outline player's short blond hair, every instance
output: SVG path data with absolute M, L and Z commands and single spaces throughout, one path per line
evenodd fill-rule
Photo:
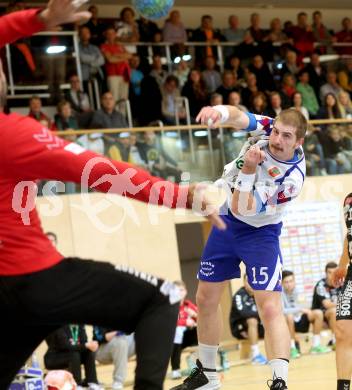
M 284 110 L 276 117 L 275 122 L 280 121 L 282 124 L 294 127 L 296 130 L 296 135 L 297 139 L 299 139 L 304 138 L 307 130 L 308 124 L 308 122 L 304 115 L 299 111 L 293 108 L 288 109 Z

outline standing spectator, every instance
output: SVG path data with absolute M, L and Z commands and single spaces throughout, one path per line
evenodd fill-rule
M 115 42 L 117 37 L 115 29 L 113 27 L 109 27 L 106 31 L 106 42 L 100 46 L 106 62 L 105 66 L 107 77 L 108 88 L 114 97 L 115 103 L 120 100 L 128 98 L 128 94 L 130 75 L 130 69 L 128 61 L 132 55 L 126 51 L 124 47 Z
M 219 72 L 215 69 L 216 65 L 215 59 L 211 56 L 207 56 L 205 60 L 205 69 L 202 73 L 203 78 L 204 78 L 207 90 L 209 94 L 214 93 L 216 90 L 221 84 L 221 77 L 220 72 Z
M 306 160 L 307 174 L 311 176 L 316 176 L 320 175 L 325 176 L 327 175 L 325 158 L 323 148 L 316 133 L 319 131 L 312 126 L 309 126 L 306 133 L 305 140 L 303 147 L 305 154 Z
M 267 99 L 264 93 L 263 92 L 259 92 L 255 94 L 252 97 L 250 105 L 250 112 L 253 112 L 254 114 L 263 115 L 264 111 L 266 110 L 267 104 Z
M 250 26 L 248 29 L 251 35 L 255 42 L 260 43 L 261 43 L 266 35 L 266 31 L 260 27 L 260 15 L 257 13 L 252 13 L 250 17 Z
M 237 84 L 237 80 L 233 72 L 228 70 L 223 73 L 222 82 L 222 84 L 217 88 L 216 92 L 222 95 L 223 96 L 223 100 L 224 102 L 228 102 L 228 97 L 231 92 L 239 90 Z
M 301 112 L 308 121 L 309 119 L 309 113 L 307 109 L 303 104 L 302 95 L 301 93 L 297 91 L 297 92 L 294 93 L 292 98 L 293 106 L 290 108 L 293 108 Z
M 91 42 L 95 45 L 99 46 L 103 43 L 104 39 L 103 35 L 106 28 L 105 24 L 100 21 L 98 17 L 98 10 L 97 6 L 93 5 L 88 8 L 88 10 L 92 15 L 90 19 L 84 26 L 88 28 L 90 30 L 91 36 Z
M 133 54 L 129 62 L 131 70 L 131 78 L 130 83 L 129 98 L 131 105 L 132 113 L 134 118 L 139 118 L 140 114 L 141 85 L 144 75 L 140 69 L 139 70 L 140 64 L 140 58 L 138 54 Z
M 303 106 L 307 108 L 310 116 L 315 117 L 318 113 L 319 109 L 319 105 L 317 97 L 313 88 L 309 83 L 309 74 L 307 70 L 304 69 L 299 72 L 298 76 L 299 80 L 296 87 L 297 91 L 301 94 L 302 98 L 302 102 Z
M 294 45 L 299 54 L 298 62 L 300 62 L 304 56 L 310 55 L 313 52 L 315 39 L 311 26 L 308 23 L 308 17 L 305 12 L 301 12 L 297 14 L 297 25 L 293 26 L 290 31 L 290 35 L 294 41 Z
M 326 69 L 320 62 L 320 56 L 319 52 L 315 51 L 310 55 L 310 61 L 308 65 L 303 69 L 308 72 L 309 76 L 309 83 L 313 88 L 315 92 L 317 98 L 319 99 L 321 86 L 326 83 Z
M 197 332 L 197 321 L 198 309 L 196 305 L 186 298 L 187 294 L 186 284 L 182 281 L 176 281 L 174 284 L 180 288 L 181 299 L 177 324 L 175 335 L 174 344 L 171 359 L 172 375 L 172 379 L 178 379 L 182 377 L 180 370 L 181 354 L 182 350 L 190 346 L 198 345 Z
M 257 78 L 255 74 L 253 73 L 248 72 L 246 75 L 246 82 L 247 86 L 246 87 L 242 89 L 241 93 L 242 99 L 243 104 L 247 107 L 251 106 L 251 101 L 254 95 L 258 93 L 259 91 L 257 84 Z
M 294 359 L 300 356 L 301 352 L 299 346 L 299 342 L 295 332 L 306 333 L 309 331 L 310 323 L 313 327 L 313 337 L 312 346 L 310 350 L 310 354 L 322 354 L 332 351 L 328 348 L 321 345 L 321 338 L 320 334 L 323 327 L 323 311 L 320 309 L 316 309 L 312 310 L 301 307 L 298 302 L 298 298 L 296 290 L 296 285 L 294 272 L 285 270 L 282 274 L 282 281 L 283 289 L 282 296 L 283 300 L 284 312 L 287 321 L 291 336 L 291 358 Z
M 236 107 L 240 110 L 244 112 L 246 112 L 249 110 L 245 106 L 241 104 L 241 96 L 239 92 L 234 91 L 230 93 L 228 97 L 228 105 L 231 105 Z
M 38 96 L 32 96 L 29 101 L 29 111 L 28 116 L 36 120 L 41 123 L 44 127 L 51 129 L 53 128 L 53 122 L 42 110 L 42 101 L 40 97 Z
M 337 267 L 337 264 L 334 262 L 330 262 L 326 264 L 325 271 L 326 276 L 318 282 L 315 286 L 313 296 L 312 306 L 312 310 L 318 309 L 322 310 L 324 315 L 324 319 L 328 322 L 329 327 L 332 332 L 333 336 L 333 345 L 335 345 L 335 338 L 336 316 L 336 304 L 339 290 L 333 286 L 333 275 L 334 271 Z
M 336 47 L 335 49 L 338 54 L 343 55 L 352 55 L 352 25 L 351 18 L 349 17 L 345 17 L 342 21 L 342 30 L 336 33 L 335 35 L 335 39 L 337 43 L 345 43 L 350 44 L 349 46 L 341 47 Z
M 278 116 L 283 109 L 282 107 L 282 103 L 280 93 L 275 91 L 276 92 L 272 92 L 269 97 L 270 107 L 264 111 L 264 115 L 274 118 Z
M 317 114 L 317 118 L 322 119 L 338 119 L 342 117 L 342 114 L 339 107 L 336 96 L 334 93 L 329 92 L 325 95 L 323 104 L 320 108 Z
M 96 360 L 101 364 L 114 364 L 113 377 L 113 382 L 111 388 L 113 390 L 120 390 L 124 388 L 124 384 L 127 376 L 127 371 L 128 359 L 135 354 L 134 334 L 127 335 L 121 332 L 111 329 L 94 326 L 93 331 L 93 338 L 99 343 L 99 347 L 96 353 Z
M 338 95 L 338 103 L 340 107 L 340 110 L 342 118 L 352 119 L 352 104 L 351 99 L 349 95 L 346 91 L 341 91 Z
M 239 45 L 235 46 L 234 51 L 235 56 L 236 56 L 241 59 L 244 64 L 248 64 L 251 59 L 256 55 L 258 54 L 258 48 L 256 44 L 256 43 L 248 30 L 246 30 L 244 36 L 243 41 Z
M 173 75 L 169 75 L 166 79 L 163 86 L 162 91 L 162 109 L 163 121 L 167 124 L 172 125 L 176 125 L 176 114 L 180 120 L 185 120 L 185 112 L 183 109 L 176 112 L 177 106 L 178 105 L 177 98 L 179 98 L 181 94 L 180 93 L 178 81 L 177 77 Z
M 98 47 L 90 43 L 91 37 L 91 32 L 87 26 L 82 26 L 79 31 L 80 42 L 79 45 L 79 50 L 80 60 L 82 72 L 82 79 L 84 86 L 85 90 L 87 90 L 88 81 L 92 79 L 97 78 L 102 81 L 104 77 L 101 67 L 104 65 L 105 61 L 103 56 Z
M 205 82 L 199 70 L 195 69 L 192 69 L 189 75 L 188 80 L 184 86 L 182 90 L 182 95 L 188 98 L 189 105 L 191 118 L 194 121 L 202 107 L 206 106 L 208 102 L 208 96 L 206 87 Z
M 91 111 L 90 103 L 88 95 L 83 91 L 81 89 L 81 83 L 79 78 L 77 74 L 72 74 L 69 80 L 71 88 L 65 93 L 65 100 L 71 104 L 71 108 L 78 114 L 87 112 Z
M 295 94 L 296 90 L 296 83 L 295 78 L 292 74 L 288 73 L 283 76 L 282 84 L 280 92 L 280 94 L 282 102 L 282 107 L 285 109 L 290 107 L 293 103 L 293 95 Z
M 184 43 L 187 41 L 187 33 L 185 28 L 181 20 L 181 16 L 179 10 L 172 10 L 169 17 L 165 22 L 162 33 L 163 37 L 163 41 L 175 44 L 171 48 L 171 52 L 172 58 L 179 56 L 181 58 L 185 51 Z
M 153 55 L 152 70 L 151 68 L 150 76 L 154 77 L 160 89 L 163 85 L 168 74 L 164 69 L 162 64 L 162 60 L 160 55 Z
M 256 55 L 253 59 L 251 64 L 248 66 L 248 70 L 256 75 L 256 77 L 258 88 L 261 91 L 267 92 L 268 91 L 274 91 L 275 87 L 273 77 L 266 63 L 265 64 L 261 55 Z
M 243 41 L 245 32 L 245 30 L 241 28 L 239 28 L 239 19 L 237 15 L 230 15 L 228 19 L 228 23 L 229 27 L 223 30 L 222 34 L 227 42 L 233 42 L 235 46 L 237 44 L 238 44 Z M 226 60 L 228 58 L 233 55 L 234 55 L 234 49 L 231 47 L 225 47 L 223 48 L 224 52 L 224 56 Z
M 205 42 L 211 44 L 216 43 L 222 40 L 222 36 L 219 30 L 213 28 L 213 20 L 212 16 L 208 15 L 203 15 L 201 19 L 201 26 L 195 30 L 192 35 L 192 40 L 196 42 Z M 212 57 L 217 58 L 215 45 L 210 45 L 205 47 L 201 46 L 195 48 L 195 59 L 196 65 L 200 66 L 203 62 L 206 57 Z
M 63 369 L 68 369 L 72 374 L 76 383 L 80 386 L 89 386 L 89 390 L 102 390 L 98 383 L 95 362 L 95 353 L 98 348 L 98 343 L 95 341 L 88 341 L 87 335 L 84 326 L 70 324 L 59 329 L 47 337 L 46 341 L 48 345 L 48 349 L 44 356 L 45 367 L 50 370 Z M 86 378 L 82 381 L 81 370 L 82 363 L 84 365 Z
M 161 90 L 158 84 L 156 79 L 150 75 L 143 78 L 141 85 L 140 113 L 139 121 L 141 125 L 147 125 L 153 121 L 162 119 L 161 106 L 162 99 Z
M 325 99 L 326 94 L 332 94 L 336 96 L 343 90 L 337 81 L 337 75 L 335 71 L 330 70 L 327 74 L 327 81 L 320 89 L 320 99 L 322 103 Z
M 259 339 L 264 337 L 264 329 L 261 323 L 253 294 L 253 290 L 248 282 L 246 273 L 243 278 L 244 284 L 235 294 L 232 299 L 232 304 L 230 316 L 230 327 L 233 336 L 239 340 L 248 339 L 251 345 L 251 360 L 252 364 L 256 364 L 263 365 L 267 364 L 267 360 L 260 352 L 258 343 Z
M 312 25 L 312 31 L 316 42 L 317 42 L 322 45 L 329 45 L 332 41 L 332 36 L 330 32 L 327 28 L 322 22 L 322 13 L 319 11 L 315 11 L 312 15 L 313 22 Z M 318 50 L 322 53 L 326 53 L 326 46 L 320 46 Z
M 160 31 L 156 23 L 141 16 L 137 21 L 140 42 L 153 42 L 155 34 Z M 150 72 L 150 67 L 148 61 L 148 46 L 138 46 L 138 53 L 141 59 L 141 69 L 145 75 Z
M 130 7 L 124 7 L 120 13 L 120 21 L 116 24 L 117 34 L 117 40 L 121 42 L 128 43 L 134 43 L 139 41 L 139 35 L 138 26 L 135 20 L 135 14 L 134 10 Z M 124 45 L 125 49 L 130 53 L 136 53 L 137 49 L 135 45 Z
M 289 38 L 282 28 L 281 21 L 279 18 L 273 18 L 270 23 L 270 29 L 267 34 L 262 41 L 272 44 L 266 49 L 270 52 L 269 61 L 277 60 L 284 57 L 284 51 L 288 48 L 293 49 L 292 42 L 293 44 L 293 40 Z

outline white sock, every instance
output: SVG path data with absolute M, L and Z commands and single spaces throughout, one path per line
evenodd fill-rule
M 204 368 L 215 369 L 216 369 L 216 364 L 218 349 L 218 345 L 208 345 L 200 343 L 199 344 L 198 353 L 199 359 L 202 364 Z
M 259 345 L 257 344 L 253 344 L 255 345 L 251 345 L 251 349 L 252 357 L 253 358 L 259 355 L 260 354 Z
M 286 383 L 287 385 L 288 375 L 288 368 L 289 364 L 287 360 L 281 359 L 274 359 L 269 361 L 269 365 L 270 365 L 272 371 L 273 379 L 278 378 L 282 378 Z
M 296 340 L 291 339 L 291 348 L 296 348 L 295 341 Z
M 312 341 L 312 345 L 314 348 L 320 346 L 321 340 L 321 338 L 319 334 L 315 335 L 314 333 Z

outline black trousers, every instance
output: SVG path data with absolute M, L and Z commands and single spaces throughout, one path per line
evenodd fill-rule
M 46 353 L 44 357 L 45 367 L 50 370 L 65 369 L 72 373 L 75 380 L 78 385 L 86 385 L 90 383 L 98 383 L 95 362 L 95 353 L 89 350 L 84 350 L 82 351 L 76 351 L 50 352 Z M 81 370 L 81 365 L 84 365 L 85 373 L 85 381 L 82 381 Z
M 181 357 L 182 350 L 190 346 L 193 346 L 198 344 L 197 332 L 197 328 L 195 327 L 193 328 L 188 328 L 184 333 L 183 341 L 182 344 L 174 344 L 173 347 L 171 358 L 171 364 L 172 370 L 178 370 L 180 369 Z
M 161 390 L 172 349 L 179 304 L 171 304 L 175 295 L 172 286 L 159 279 L 129 269 L 124 271 L 115 269 L 112 264 L 69 258 L 46 270 L 22 276 L 0 276 L 0 311 L 1 315 L 0 328 L 0 390 L 6 390 L 17 372 L 32 352 L 49 334 L 63 325 L 73 323 L 98 325 L 120 330 L 127 333 L 135 331 L 137 362 L 134 390 Z

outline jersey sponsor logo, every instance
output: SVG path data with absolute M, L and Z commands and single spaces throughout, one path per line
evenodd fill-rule
M 57 148 L 62 147 L 64 141 L 56 136 L 49 130 L 47 128 L 43 127 L 41 133 L 39 133 L 32 136 L 37 140 L 37 141 L 42 143 L 46 143 L 46 147 L 50 150 Z
M 86 150 L 81 146 L 75 143 L 70 143 L 64 147 L 64 151 L 65 150 L 72 153 L 76 155 L 79 155 L 85 152 Z
M 352 281 L 349 280 L 347 283 L 345 288 L 338 301 L 337 309 L 338 315 L 343 317 L 352 315 L 351 314 L 351 310 L 352 290 Z
M 274 178 L 280 175 L 281 173 L 280 169 L 277 167 L 275 166 L 268 169 L 268 174 L 272 177 Z
M 201 261 L 200 265 L 200 269 L 199 273 L 206 277 L 207 277 L 211 276 L 215 274 L 214 270 L 216 265 L 209 261 Z

